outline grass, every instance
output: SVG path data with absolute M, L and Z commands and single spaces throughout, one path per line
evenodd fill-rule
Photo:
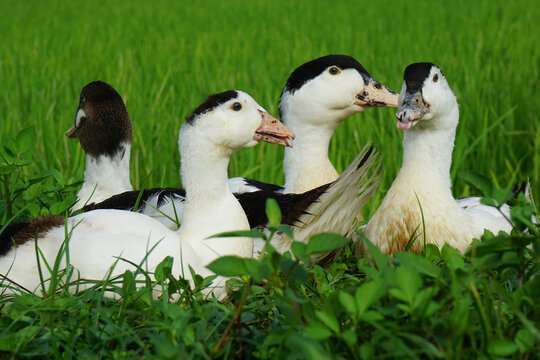
M 500 2 L 480 1 L 398 3 L 383 0 L 376 6 L 368 3 L 312 1 L 295 3 L 207 1 L 203 4 L 166 3 L 156 6 L 142 2 L 118 3 L 107 2 L 69 3 L 56 1 L 45 3 L 36 2 L 9 3 L 10 12 L 1 12 L 0 31 L 7 35 L 1 45 L 0 77 L 4 88 L 0 96 L 0 135 L 13 136 L 24 126 L 35 125 L 39 142 L 33 157 L 39 171 L 56 169 L 66 176 L 82 178 L 84 156 L 78 144 L 62 135 L 72 123 L 80 90 L 89 81 L 100 79 L 111 83 L 123 96 L 134 122 L 135 132 L 131 165 L 133 186 L 180 185 L 177 134 L 184 117 L 210 93 L 232 88 L 245 90 L 270 112 L 277 115 L 277 102 L 286 78 L 294 68 L 311 59 L 329 53 L 345 53 L 356 57 L 376 78 L 395 90 L 400 90 L 404 66 L 417 61 L 432 61 L 440 66 L 457 96 L 461 111 L 452 171 L 455 196 L 469 195 L 470 189 L 456 177 L 458 170 L 473 170 L 487 175 L 503 188 L 530 177 L 534 189 L 540 188 L 540 128 L 538 119 L 539 69 L 540 56 L 537 44 L 540 25 L 536 21 L 540 11 L 531 1 Z M 390 109 L 372 109 L 348 119 L 338 129 L 330 145 L 330 158 L 340 170 L 344 169 L 367 141 L 373 142 L 382 154 L 385 175 L 376 196 L 368 205 L 367 214 L 373 213 L 401 164 L 401 134 L 395 127 L 394 111 Z M 230 176 L 244 175 L 265 181 L 283 183 L 281 148 L 262 145 L 235 155 L 230 167 Z
M 29 124 L 38 144 L 23 151 L 26 162 L 14 169 L 10 184 L 19 184 L 18 195 L 26 206 L 22 214 L 63 213 L 76 191 L 75 183 L 82 178 L 84 155 L 77 143 L 62 135 L 73 123 L 80 89 L 91 80 L 103 80 L 114 86 L 124 99 L 135 126 L 131 168 L 134 187 L 179 186 L 177 136 L 183 118 L 209 94 L 231 88 L 247 91 L 272 114 L 277 115 L 277 101 L 288 74 L 300 64 L 331 52 L 353 55 L 380 81 L 396 91 L 400 89 L 404 66 L 417 61 L 432 61 L 442 68 L 461 106 L 451 174 L 455 197 L 479 194 L 456 174 L 463 169 L 484 174 L 499 188 L 530 178 L 536 202 L 540 203 L 540 135 L 539 72 L 540 8 L 532 1 L 439 1 L 421 2 L 313 1 L 163 2 L 158 5 L 141 1 L 45 2 L 0 0 L 0 80 L 0 137 L 4 145 Z M 238 321 L 226 338 L 224 334 L 250 281 L 244 276 L 230 304 L 219 304 L 192 293 L 183 304 L 150 300 L 147 290 L 129 289 L 122 300 L 104 299 L 99 289 L 70 295 L 66 291 L 43 300 L 31 295 L 19 296 L 2 308 L 0 346 L 4 357 L 106 358 L 111 357 L 209 357 L 222 339 L 224 346 L 215 353 L 219 357 L 300 358 L 353 357 L 534 358 L 539 351 L 538 254 L 523 247 L 501 249 L 487 241 L 487 251 L 462 257 L 449 249 L 380 260 L 375 266 L 346 254 L 327 270 L 308 264 L 288 279 L 285 270 L 292 260 L 280 257 L 281 267 L 266 275 L 274 286 L 253 282 Z M 371 109 L 341 123 L 330 145 L 330 158 L 342 171 L 368 140 L 378 148 L 385 171 L 381 184 L 365 210 L 366 217 L 374 213 L 401 165 L 401 136 L 391 109 Z M 229 169 L 231 176 L 245 176 L 282 184 L 282 149 L 263 144 L 235 155 Z M 45 186 L 31 179 L 50 174 Z

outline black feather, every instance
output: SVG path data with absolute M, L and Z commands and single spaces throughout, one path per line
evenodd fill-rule
M 435 65 L 431 63 L 425 62 L 420 63 L 415 63 L 408 65 L 404 71 L 404 80 L 406 84 L 406 88 L 408 93 L 414 93 L 418 91 L 422 86 L 425 80 L 429 75 L 431 70 Z
M 234 90 L 229 90 L 224 92 L 208 96 L 206 100 L 193 111 L 192 114 L 186 117 L 186 122 L 193 124 L 194 120 L 201 115 L 214 109 L 220 105 L 238 96 L 238 92 Z

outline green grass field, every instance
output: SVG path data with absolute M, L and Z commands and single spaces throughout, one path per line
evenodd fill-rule
M 24 126 L 35 125 L 39 143 L 33 154 L 37 167 L 34 171 L 54 168 L 67 176 L 82 178 L 84 157 L 77 143 L 64 137 L 63 133 L 72 124 L 81 88 L 90 81 L 100 79 L 113 85 L 123 97 L 134 122 L 135 132 L 132 156 L 132 182 L 136 188 L 180 185 L 177 143 L 178 130 L 185 116 L 209 94 L 232 88 L 247 91 L 270 112 L 277 115 L 277 102 L 286 78 L 294 68 L 311 59 L 330 53 L 342 53 L 354 56 L 380 81 L 397 91 L 401 88 L 403 68 L 411 62 L 433 61 L 444 71 L 461 106 L 461 117 L 457 135 L 452 173 L 454 181 L 458 170 L 474 170 L 488 176 L 503 188 L 529 177 L 535 190 L 540 188 L 540 135 L 539 74 L 540 52 L 538 46 L 540 9 L 530 1 L 501 2 L 497 1 L 420 2 L 416 3 L 383 1 L 376 6 L 368 2 L 345 2 L 307 1 L 298 3 L 257 1 L 233 2 L 207 1 L 203 4 L 170 2 L 155 6 L 142 2 L 119 3 L 107 2 L 68 3 L 59 2 L 3 2 L 0 26 L 2 34 L 0 72 L 3 90 L 0 99 L 0 135 L 11 136 Z M 346 120 L 338 129 L 331 144 L 330 157 L 339 170 L 344 169 L 366 142 L 373 142 L 381 154 L 385 172 L 384 179 L 367 212 L 373 212 L 398 171 L 401 161 L 401 133 L 395 127 L 394 111 L 390 109 L 372 109 Z M 281 148 L 262 145 L 235 155 L 230 168 L 230 176 L 242 175 L 282 184 Z M 455 196 L 468 195 L 471 191 L 457 179 L 455 186 Z
M 536 203 L 540 203 L 540 46 L 540 6 L 534 1 L 343 1 L 206 1 L 202 2 L 88 1 L 0 1 L 0 139 L 6 141 L 28 125 L 34 126 L 38 142 L 29 155 L 34 162 L 23 170 L 28 177 L 37 176 L 55 168 L 64 179 L 83 180 L 84 154 L 76 141 L 68 140 L 63 133 L 72 125 L 81 88 L 90 81 L 103 80 L 113 85 L 124 99 L 135 126 L 130 173 L 134 187 L 180 186 L 177 138 L 184 117 L 210 93 L 237 88 L 248 92 L 268 111 L 277 116 L 279 95 L 290 72 L 302 63 L 329 53 L 349 54 L 359 60 L 374 77 L 397 92 L 401 87 L 403 69 L 412 62 L 430 61 L 442 68 L 460 104 L 460 123 L 455 144 L 452 174 L 455 197 L 479 194 L 456 175 L 461 170 L 472 170 L 485 175 L 499 187 L 508 187 L 530 178 Z M 330 270 L 306 267 L 315 285 L 307 288 L 282 280 L 279 290 L 263 289 L 249 295 L 242 321 L 253 326 L 237 337 L 234 330 L 217 357 L 256 357 L 323 358 L 328 354 L 341 358 L 406 357 L 454 358 L 483 356 L 487 358 L 533 358 L 540 345 L 538 292 L 524 295 L 519 285 L 528 277 L 518 271 L 538 262 L 538 256 L 523 264 L 510 255 L 498 255 L 502 265 L 517 260 L 520 265 L 506 273 L 491 263 L 487 269 L 475 261 L 444 253 L 429 258 L 437 267 L 399 260 L 422 273 L 421 278 L 406 271 L 382 270 L 379 278 L 366 269 L 368 262 L 357 263 L 346 256 Z M 242 293 L 228 306 L 193 298 L 181 307 L 149 300 L 147 295 L 133 291 L 125 303 L 104 300 L 100 291 L 76 297 L 65 294 L 41 302 L 28 295 L 0 315 L 0 350 L 13 356 L 46 356 L 69 358 L 148 357 L 173 358 L 181 353 L 208 358 L 232 317 Z M 373 214 L 401 166 L 401 132 L 396 129 L 393 109 L 371 109 L 341 123 L 331 143 L 330 159 L 342 171 L 368 141 L 375 144 L 385 170 L 381 184 L 364 211 L 366 216 Z M 231 176 L 246 176 L 268 182 L 283 183 L 281 148 L 265 144 L 235 154 L 228 171 Z M 370 279 L 385 279 L 388 289 L 394 289 L 393 297 L 372 299 L 381 315 L 361 313 L 362 305 L 348 307 L 351 285 L 377 287 L 365 281 L 365 272 Z M 431 289 L 422 302 L 409 302 L 407 291 L 418 292 Z M 397 291 L 395 276 L 414 279 L 411 287 Z M 540 288 L 537 275 L 531 277 L 530 288 Z M 349 310 L 347 321 L 337 304 Z M 448 319 L 438 323 L 435 316 Z M 441 258 L 451 265 L 440 265 Z M 518 302 L 520 296 L 530 300 Z

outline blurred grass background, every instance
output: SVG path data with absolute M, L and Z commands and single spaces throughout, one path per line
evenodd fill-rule
M 486 175 L 502 188 L 530 177 L 537 201 L 540 188 L 540 123 L 539 119 L 540 7 L 533 1 L 390 1 L 261 1 L 162 1 L 158 3 L 142 1 L 12 1 L 0 0 L 0 138 L 12 136 L 25 126 L 34 125 L 39 136 L 34 155 L 36 166 L 27 170 L 37 174 L 55 168 L 67 176 L 83 177 L 84 154 L 78 144 L 62 135 L 73 123 L 81 87 L 90 81 L 103 80 L 115 87 L 126 103 L 134 124 L 131 176 L 134 187 L 180 186 L 177 140 L 178 130 L 185 116 L 209 94 L 229 89 L 240 89 L 249 93 L 271 113 L 277 116 L 279 95 L 287 77 L 294 68 L 314 58 L 331 53 L 349 54 L 360 61 L 374 77 L 396 91 L 401 88 L 403 70 L 410 62 L 431 61 L 443 70 L 460 104 L 460 123 L 457 134 L 452 173 L 455 197 L 477 193 L 456 177 L 457 170 L 473 170 Z M 365 210 L 367 216 L 374 212 L 401 166 L 401 132 L 396 129 L 393 109 L 371 109 L 347 120 L 340 125 L 330 145 L 330 158 L 341 172 L 367 142 L 373 142 L 380 152 L 385 171 L 381 185 Z M 229 170 L 230 176 L 247 176 L 267 182 L 282 183 L 282 148 L 261 144 L 233 156 Z

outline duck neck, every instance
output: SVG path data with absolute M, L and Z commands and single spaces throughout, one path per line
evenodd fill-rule
M 87 203 L 96 203 L 104 200 L 114 195 L 133 189 L 130 180 L 130 170 L 129 166 L 131 145 L 128 143 L 123 143 L 119 146 L 119 150 L 112 156 L 108 155 L 101 155 L 95 156 L 88 154 L 86 155 L 84 176 L 84 182 L 77 196 L 77 202 L 71 210 L 76 210 L 81 208 Z
M 285 178 L 285 192 L 290 193 L 301 193 L 333 181 L 340 175 L 338 173 L 328 158 L 328 152 L 329 144 L 335 130 L 339 124 L 341 119 L 327 119 L 313 125 L 313 119 L 303 119 L 299 116 L 289 117 L 284 116 L 283 122 L 296 134 L 292 148 L 285 148 L 283 167 Z
M 456 130 L 459 115 L 457 106 L 450 111 L 431 120 L 425 125 L 420 123 L 409 130 L 405 131 L 403 139 L 403 158 L 402 171 L 410 175 L 417 177 L 418 182 L 423 183 L 427 182 L 439 184 L 440 187 L 446 189 L 449 193 L 451 188 L 450 170 Z
M 253 250 L 253 243 L 251 238 L 242 237 L 238 238 L 209 238 L 213 235 L 224 232 L 243 230 L 249 230 L 249 223 L 242 207 L 230 190 L 228 182 L 227 168 L 232 151 L 215 144 L 204 141 L 198 142 L 181 140 L 180 144 L 182 181 L 186 191 L 186 198 L 183 211 L 182 224 L 178 231 L 179 236 L 185 241 L 190 243 L 199 254 L 207 254 L 207 260 L 218 256 L 231 255 L 251 257 Z
M 188 215 L 202 206 L 206 204 L 211 204 L 231 194 L 228 183 L 228 176 L 227 172 L 230 156 L 231 155 L 215 146 L 205 146 L 204 145 L 191 146 L 188 144 L 182 147 L 183 155 L 189 153 L 189 155 L 182 156 L 181 169 L 182 182 L 186 192 L 186 201 L 184 210 L 184 214 Z
M 191 141 L 180 141 L 180 147 L 182 160 L 181 167 L 182 182 L 186 192 L 186 198 L 183 215 L 181 230 L 191 239 L 201 239 L 220 232 L 235 230 L 245 230 L 249 229 L 246 216 L 242 208 L 229 189 L 227 169 L 232 151 L 222 146 L 206 141 L 195 142 Z

